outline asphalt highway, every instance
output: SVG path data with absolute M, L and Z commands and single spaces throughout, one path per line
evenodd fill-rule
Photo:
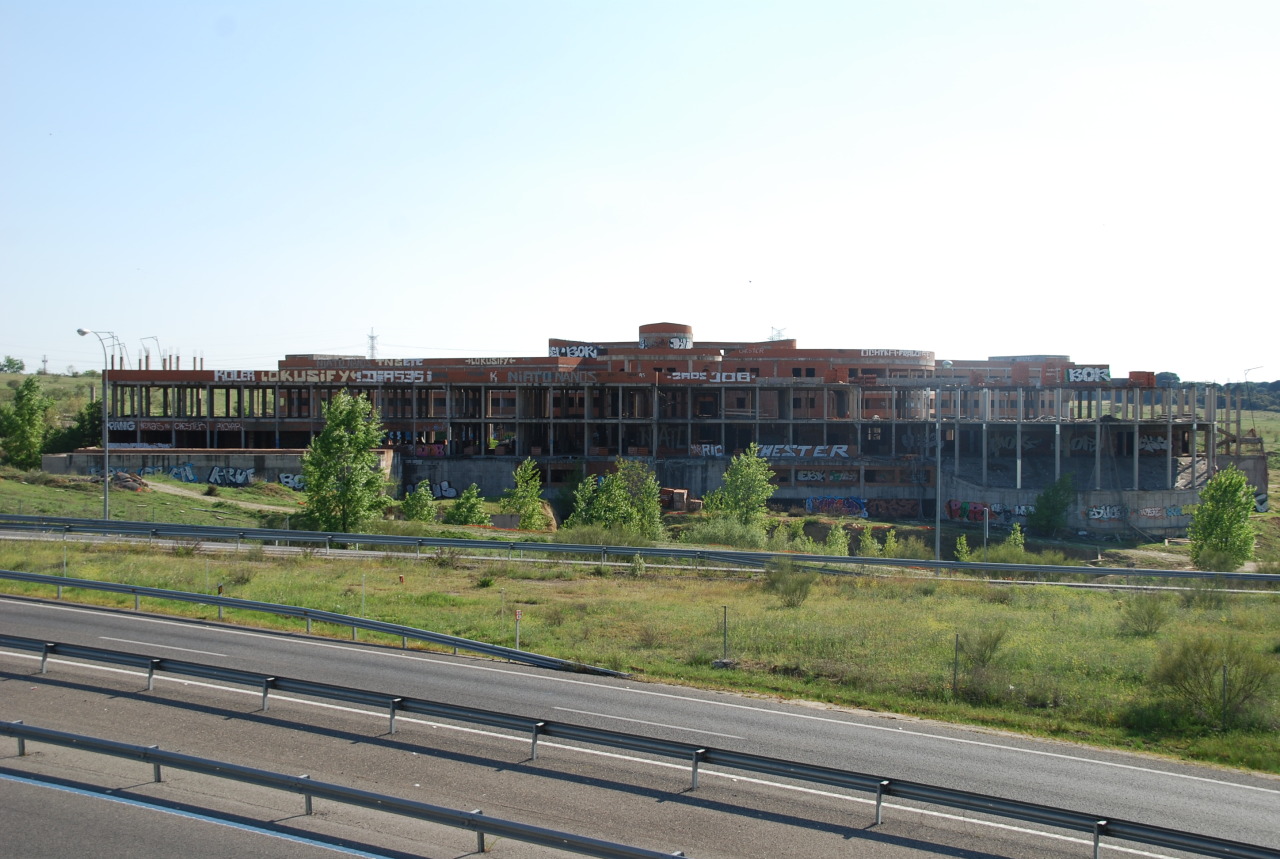
M 542 743 L 538 761 L 528 761 L 529 739 L 427 724 L 400 717 L 401 733 L 386 736 L 386 714 L 288 701 L 260 714 L 258 693 L 171 680 L 144 694 L 135 674 L 59 665 L 41 679 L 30 656 L 0 655 L 0 717 L 233 761 L 291 772 L 318 759 L 330 770 L 327 780 L 398 794 L 401 789 L 428 793 L 427 801 L 468 810 L 495 801 L 491 814 L 691 856 L 788 855 L 802 838 L 806 855 L 848 855 L 850 838 L 860 842 L 859 856 L 1041 856 L 1089 854 L 1080 837 L 1032 835 L 1022 827 L 959 819 L 943 809 L 913 810 L 887 806 L 885 824 L 876 828 L 865 796 L 841 797 L 718 774 L 704 766 L 698 791 L 689 791 L 689 767 Z M 0 599 L 0 629 L 9 634 L 101 647 L 293 677 L 840 767 L 889 778 L 912 780 L 1182 829 L 1280 849 L 1280 779 L 885 715 L 765 700 L 634 681 L 571 675 L 493 662 L 36 601 Z M 398 835 L 395 850 L 419 851 L 418 836 Z M 425 757 L 442 772 L 425 779 L 413 766 Z

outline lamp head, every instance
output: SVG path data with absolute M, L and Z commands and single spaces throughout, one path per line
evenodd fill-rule
M 76 332 L 81 336 L 85 336 L 93 332 L 87 329 L 79 328 Z

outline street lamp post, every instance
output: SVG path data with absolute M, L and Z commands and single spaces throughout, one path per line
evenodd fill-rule
M 109 460 L 108 429 L 108 402 L 109 394 L 107 342 L 117 340 L 112 332 L 98 332 L 81 328 L 76 331 L 81 336 L 92 334 L 98 338 L 103 354 L 102 389 L 102 436 L 103 460 L 103 520 L 109 520 L 109 485 L 110 481 Z

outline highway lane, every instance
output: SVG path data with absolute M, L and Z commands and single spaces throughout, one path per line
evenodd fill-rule
M 11 633 L 231 666 L 511 712 L 543 719 L 578 723 L 837 766 L 889 777 L 927 782 L 1169 826 L 1279 847 L 1280 779 L 894 717 L 754 699 L 632 681 L 580 677 L 472 659 L 390 650 L 331 640 L 324 641 L 207 624 L 17 600 L 1 600 L 0 629 Z

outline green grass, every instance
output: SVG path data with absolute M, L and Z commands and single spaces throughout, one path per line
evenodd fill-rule
M 1061 588 L 994 588 L 966 580 L 826 577 L 817 582 L 802 607 L 785 608 L 762 586 L 764 579 L 661 572 L 652 567 L 640 576 L 560 564 L 522 564 L 510 561 L 438 563 L 427 554 L 338 561 L 313 553 L 280 559 L 248 546 L 237 559 L 204 554 L 196 545 L 177 552 L 67 543 L 69 576 L 209 593 L 221 583 L 227 596 L 324 609 L 394 622 L 499 644 L 514 644 L 514 608 L 524 609 L 520 642 L 525 649 L 635 673 L 643 678 L 895 712 L 1280 772 L 1280 740 L 1271 711 L 1254 728 L 1218 735 L 1208 728 L 1152 724 L 1141 715 L 1162 706 L 1145 681 L 1159 648 L 1181 636 L 1201 632 L 1237 635 L 1268 654 L 1280 648 L 1280 594 L 1192 601 L 1170 600 L 1171 618 L 1155 635 L 1135 636 L 1122 630 L 1121 595 Z M 998 628 L 1008 631 L 990 666 L 979 673 L 960 665 L 960 696 L 951 692 L 955 635 Z M 64 545 L 33 542 L 0 545 L 0 567 L 57 575 L 62 572 Z M 133 597 L 67 589 L 65 599 L 131 608 Z M 226 620 L 298 630 L 303 622 L 227 611 Z M 217 610 L 180 603 L 143 604 L 155 611 L 213 619 Z M 728 606 L 728 654 L 737 664 L 727 671 L 710 665 L 722 652 L 722 606 Z M 4 592 L 50 597 L 53 589 L 2 582 Z

